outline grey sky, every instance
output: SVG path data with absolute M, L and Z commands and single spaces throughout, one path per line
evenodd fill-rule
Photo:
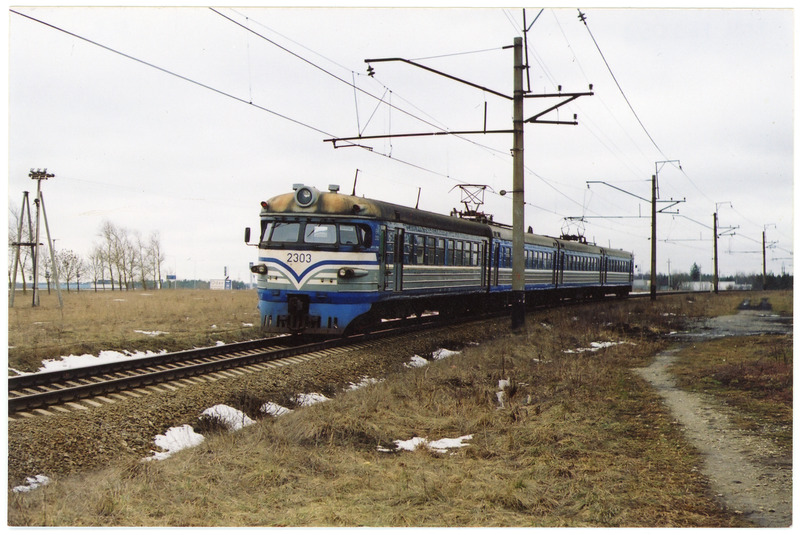
M 511 188 L 511 135 L 443 136 L 369 141 L 372 150 L 332 147 L 324 138 L 395 133 L 483 129 L 485 108 L 488 129 L 510 129 L 512 110 L 508 101 L 401 63 L 375 63 L 375 78 L 366 77 L 365 58 L 404 57 L 510 95 L 513 77 L 511 45 L 522 24 L 522 9 L 219 8 L 219 12 L 257 33 L 251 33 L 208 8 L 19 8 L 12 9 L 207 86 L 203 87 L 9 12 L 9 205 L 19 207 L 23 190 L 35 190 L 28 170 L 45 167 L 57 176 L 43 185 L 52 233 L 58 247 L 88 255 L 104 219 L 144 235 L 159 230 L 167 257 L 166 269 L 181 278 L 221 278 L 225 265 L 234 279 L 249 280 L 248 264 L 256 255 L 242 240 L 244 226 L 257 226 L 258 203 L 301 182 L 323 189 L 333 183 L 349 194 L 358 168 L 358 194 L 413 206 L 421 187 L 420 208 L 445 213 L 460 205 L 457 183 L 485 183 L 491 188 L 484 208 L 499 221 L 511 223 L 511 200 L 496 193 Z M 564 221 L 565 216 L 649 216 L 649 205 L 614 189 L 586 181 L 604 181 L 648 199 L 657 161 L 680 160 L 682 170 L 665 163 L 659 173 L 661 199 L 681 199 L 680 216 L 659 215 L 658 271 L 688 271 L 694 261 L 712 272 L 712 216 L 718 202 L 721 227 L 738 226 L 735 236 L 720 239 L 720 274 L 761 272 L 761 230 L 778 247 L 768 252 L 768 270 L 793 272 L 793 201 L 794 11 L 787 9 L 585 9 L 589 28 L 654 145 L 622 97 L 576 9 L 545 9 L 528 34 L 531 86 L 533 93 L 585 91 L 593 83 L 595 96 L 582 97 L 550 117 L 569 120 L 577 112 L 579 126 L 531 125 L 526 126 L 526 224 L 545 235 L 578 230 Z M 583 228 L 588 240 L 634 251 L 642 271 L 649 271 L 650 218 L 588 219 Z M 558 101 L 526 99 L 526 118 Z M 529 24 L 540 8 L 527 9 Z

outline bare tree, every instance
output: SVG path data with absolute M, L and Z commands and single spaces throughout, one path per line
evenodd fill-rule
M 116 249 L 114 244 L 115 240 L 116 228 L 112 223 L 106 221 L 101 225 L 100 235 L 104 241 L 99 247 L 102 249 L 101 257 L 104 263 L 108 267 L 109 277 L 111 282 L 112 292 L 115 288 L 114 281 L 115 253 Z
M 74 280 L 78 281 L 81 272 L 86 272 L 83 268 L 83 260 L 75 253 L 71 250 L 67 249 L 63 249 L 56 252 L 56 260 L 60 277 L 62 277 L 67 286 L 67 291 L 70 292 L 70 282 Z
M 154 231 L 150 236 L 148 247 L 149 253 L 149 259 L 152 265 L 152 272 L 158 288 L 160 289 L 162 280 L 161 272 L 161 268 L 165 260 L 165 256 L 162 250 L 158 231 Z
M 165 259 L 161 246 L 158 232 L 153 232 L 146 242 L 137 230 L 132 233 L 107 221 L 101 227 L 99 235 L 103 240 L 102 244 L 96 246 L 98 256 L 102 265 L 108 268 L 113 290 L 115 278 L 119 288 L 132 289 L 137 279 L 142 285 L 146 291 L 150 280 L 156 287 L 160 287 L 161 273 L 161 267 Z
M 98 292 L 98 280 L 103 279 L 105 272 L 105 265 L 103 257 L 103 251 L 102 246 L 96 245 L 89 255 L 87 263 L 87 266 L 92 276 L 95 292 Z

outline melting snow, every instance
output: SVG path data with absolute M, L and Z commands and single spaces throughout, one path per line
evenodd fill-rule
M 460 354 L 460 352 L 448 350 L 449 349 L 440 348 L 432 353 L 432 360 L 441 360 L 456 355 Z M 409 362 L 404 364 L 405 367 L 412 368 L 422 367 L 428 365 L 429 361 L 418 355 L 414 355 Z
M 456 351 L 452 351 L 442 348 L 433 352 L 432 357 L 435 360 L 439 360 L 460 354 L 460 352 Z
M 49 359 L 42 361 L 42 367 L 37 371 L 45 372 L 90 366 L 119 361 L 132 358 L 144 358 L 166 353 L 166 349 L 160 352 L 147 351 L 143 352 L 134 352 L 102 351 L 96 356 L 89 354 L 64 356 L 59 359 Z
M 292 410 L 272 402 L 268 402 L 261 406 L 260 409 L 261 412 L 271 416 L 276 417 L 293 412 Z
M 447 449 L 464 447 L 470 445 L 463 442 L 473 439 L 471 434 L 456 438 L 445 438 L 435 441 L 430 442 L 427 438 L 419 437 L 414 437 L 408 440 L 395 440 L 396 449 L 401 450 L 413 451 L 422 446 L 438 453 L 447 453 Z M 394 451 L 386 448 L 378 447 L 378 450 L 382 452 L 391 452 Z
M 350 391 L 356 390 L 370 385 L 379 383 L 381 380 L 369 377 L 363 377 L 359 383 L 349 383 L 347 390 Z
M 22 485 L 11 488 L 13 492 L 28 492 L 37 488 L 41 486 L 46 485 L 50 483 L 50 479 L 46 476 L 40 474 L 33 477 L 26 478 L 26 485 Z
M 312 405 L 321 402 L 327 401 L 329 398 L 321 394 L 317 393 L 311 393 L 307 394 L 299 394 L 294 397 L 294 401 L 300 406 L 304 407 Z
M 422 367 L 428 364 L 427 360 L 417 355 L 413 355 L 408 363 L 403 364 L 405 367 L 414 368 Z
M 564 350 L 563 353 L 572 353 L 595 352 L 605 348 L 623 344 L 627 344 L 631 342 L 622 341 L 617 342 L 591 342 L 590 347 L 586 348 L 578 348 L 574 350 Z
M 219 404 L 205 410 L 201 414 L 217 419 L 226 425 L 229 431 L 236 431 L 242 428 L 255 423 L 255 421 L 250 418 L 243 412 L 226 405 Z
M 135 333 L 144 334 L 148 336 L 154 337 L 163 334 L 169 334 L 169 332 L 157 331 L 152 331 L 134 330 Z
M 153 452 L 153 455 L 143 460 L 163 460 L 168 458 L 173 454 L 184 449 L 196 446 L 200 444 L 204 441 L 204 436 L 194 432 L 193 428 L 186 424 L 179 427 L 174 427 L 169 429 L 162 435 L 157 435 L 154 440 L 156 446 L 166 450 L 162 452 Z

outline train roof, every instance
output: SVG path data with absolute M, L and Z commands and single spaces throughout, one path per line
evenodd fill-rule
M 509 227 L 463 219 L 454 215 L 449 216 L 378 200 L 338 193 L 338 188 L 331 186 L 330 191 L 324 192 L 308 186 L 296 184 L 293 192 L 275 196 L 262 204 L 262 215 L 276 214 L 289 215 L 324 215 L 334 217 L 354 216 L 396 222 L 424 227 L 433 227 L 452 232 L 459 232 L 488 238 L 495 237 L 508 240 L 512 240 L 512 231 Z M 630 259 L 632 254 L 623 250 L 600 247 L 580 242 L 525 232 L 525 243 L 553 248 L 558 245 L 565 250 L 595 254 L 602 253 Z
M 346 216 L 357 216 L 421 226 L 429 226 L 453 232 L 461 232 L 491 238 L 491 229 L 487 225 L 459 218 L 455 216 L 448 216 L 377 200 L 338 193 L 334 191 L 322 192 L 307 186 L 296 187 L 294 193 L 288 193 L 276 196 L 267 201 L 267 206 L 262 210 L 262 214 L 278 214 Z M 302 189 L 306 190 L 308 202 L 298 202 L 298 194 Z

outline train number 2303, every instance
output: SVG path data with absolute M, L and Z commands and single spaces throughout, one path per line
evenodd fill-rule
M 312 259 L 312 255 L 310 253 L 306 253 L 289 252 L 287 255 L 287 263 L 311 263 Z

